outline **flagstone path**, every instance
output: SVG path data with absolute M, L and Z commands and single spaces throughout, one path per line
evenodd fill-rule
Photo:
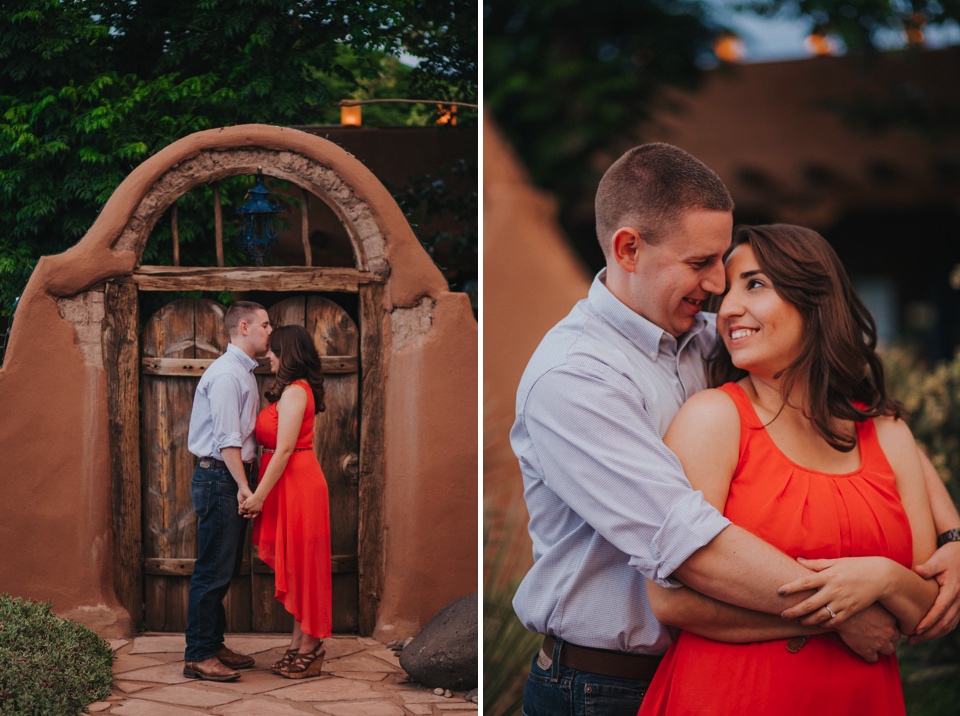
M 254 655 L 256 667 L 242 671 L 240 681 L 221 683 L 188 679 L 182 676 L 184 643 L 183 635 L 145 634 L 129 640 L 111 640 L 116 656 L 113 668 L 115 679 L 113 695 L 88 707 L 91 714 L 108 714 L 112 716 L 197 716 L 215 714 L 222 716 L 300 716 L 304 714 L 339 716 L 436 716 L 478 712 L 478 705 L 464 700 L 462 691 L 448 697 L 435 695 L 433 690 L 405 680 L 406 675 L 393 651 L 374 639 L 354 636 L 336 636 L 325 640 L 326 656 L 321 677 L 298 681 L 285 679 L 270 672 L 269 665 L 279 659 L 288 643 L 288 635 L 227 635 L 227 646 L 238 652 Z

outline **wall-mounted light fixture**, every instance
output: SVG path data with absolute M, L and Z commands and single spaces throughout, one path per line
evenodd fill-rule
M 282 206 L 269 201 L 272 195 L 263 184 L 262 167 L 258 167 L 258 172 L 254 186 L 246 194 L 244 203 L 236 212 L 242 217 L 242 221 L 238 238 L 242 246 L 248 251 L 257 266 L 263 266 L 270 246 L 278 240 L 273 216 L 282 210 Z

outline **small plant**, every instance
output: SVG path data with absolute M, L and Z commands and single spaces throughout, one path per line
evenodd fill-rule
M 85 713 L 87 704 L 107 697 L 111 691 L 113 680 L 112 669 L 113 651 L 105 641 L 86 627 L 52 614 L 52 605 L 0 594 L 0 713 L 4 716 L 63 716 Z

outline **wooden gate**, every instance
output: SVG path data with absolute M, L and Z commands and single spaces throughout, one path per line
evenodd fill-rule
M 204 299 L 180 299 L 163 307 L 146 323 L 141 339 L 142 404 L 141 431 L 145 626 L 148 630 L 180 632 L 185 628 L 189 582 L 196 554 L 196 519 L 189 487 L 195 459 L 187 449 L 187 435 L 195 387 L 204 369 L 225 350 L 228 340 L 223 324 L 224 306 Z M 331 515 L 331 546 L 333 554 L 333 629 L 338 632 L 355 632 L 358 626 L 358 403 L 359 337 L 356 324 L 340 306 L 324 297 L 309 295 L 285 299 L 267 309 L 274 326 L 300 324 L 310 332 L 320 353 L 325 375 L 326 411 L 317 415 L 314 445 L 329 486 Z M 272 570 L 257 557 L 248 536 L 240 578 L 235 579 L 225 601 L 228 631 L 288 631 L 293 620 L 273 597 L 274 583 Z M 264 360 L 256 371 L 261 397 L 272 379 Z

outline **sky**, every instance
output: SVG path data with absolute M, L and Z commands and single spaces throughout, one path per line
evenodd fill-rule
M 798 59 L 811 56 L 804 43 L 813 23 L 807 18 L 763 18 L 750 13 L 735 13 L 730 8 L 731 0 L 711 0 L 710 4 L 714 6 L 714 16 L 717 21 L 735 31 L 744 43 L 746 62 L 763 62 Z M 960 43 L 960 27 L 955 22 L 947 26 L 925 28 L 925 45 L 934 48 Z M 892 49 L 902 46 L 903 41 L 899 33 L 890 32 L 889 36 L 880 39 L 883 48 Z

